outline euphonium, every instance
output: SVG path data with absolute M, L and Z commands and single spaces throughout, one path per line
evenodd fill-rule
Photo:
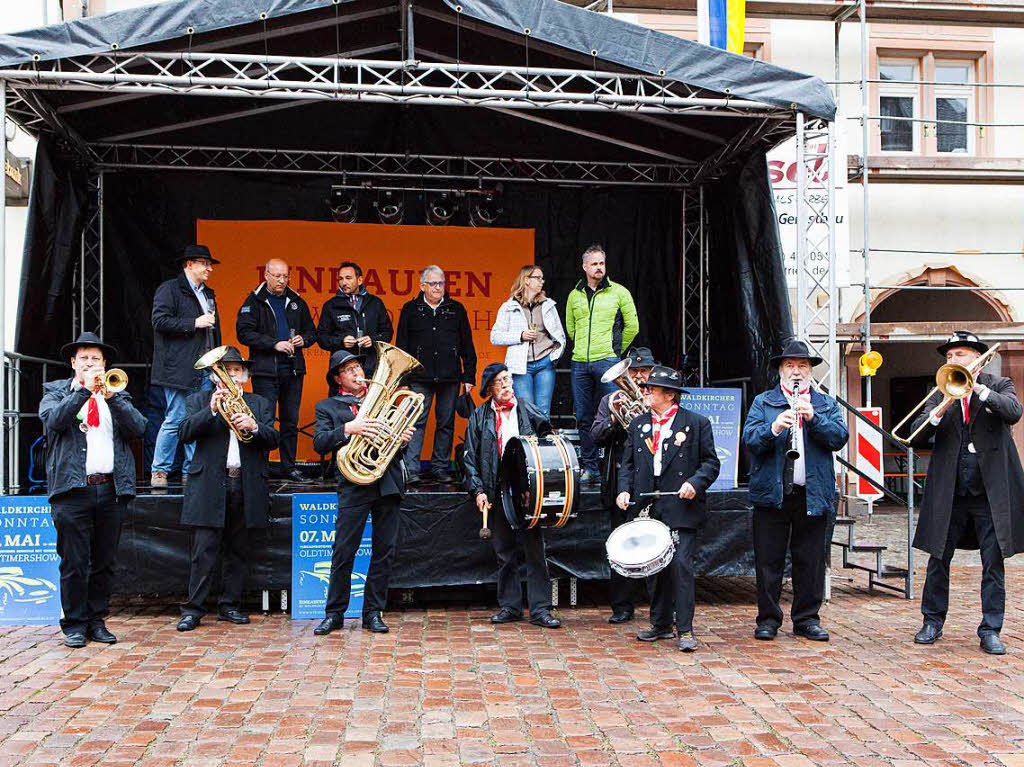
M 377 355 L 377 366 L 372 379 L 367 384 L 367 393 L 356 417 L 377 419 L 382 427 L 374 436 L 353 435 L 347 444 L 337 450 L 336 462 L 339 472 L 352 483 L 362 485 L 372 484 L 381 478 L 402 445 L 402 436 L 408 428 L 413 428 L 423 411 L 423 394 L 399 389 L 402 378 L 422 366 L 415 358 L 395 346 L 379 341 L 375 343 Z
M 617 363 L 602 376 L 601 383 L 606 384 L 614 381 L 621 391 L 614 396 L 610 402 L 610 411 L 624 429 L 628 429 L 633 420 L 644 413 L 648 408 L 641 390 L 634 380 L 629 376 L 628 371 L 631 364 L 630 359 L 626 358 Z
M 239 413 L 253 417 L 252 411 L 244 401 L 241 387 L 232 379 L 225 366 L 220 360 L 229 348 L 228 346 L 219 346 L 202 355 L 193 367 L 197 370 L 209 369 L 220 379 L 227 393 L 219 399 L 217 408 L 219 413 L 240 442 L 250 442 L 253 438 L 252 434 L 237 429 L 231 420 L 232 416 Z

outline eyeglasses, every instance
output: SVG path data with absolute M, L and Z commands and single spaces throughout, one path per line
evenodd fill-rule
M 422 283 L 430 287 L 439 287 L 445 285 L 444 281 L 426 281 Z
M 544 283 L 544 277 L 541 275 L 530 275 L 527 279 L 538 280 Z

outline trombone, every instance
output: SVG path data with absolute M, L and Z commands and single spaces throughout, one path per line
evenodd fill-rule
M 1000 344 L 996 343 L 990 349 L 966 366 L 950 363 L 941 366 L 935 374 L 936 385 L 908 414 L 893 430 L 892 435 L 896 440 L 907 445 L 929 424 L 927 419 L 906 438 L 898 436 L 898 432 L 925 404 L 936 391 L 941 391 L 944 396 L 943 401 L 935 409 L 945 409 L 951 401 L 969 398 L 975 387 L 976 376 L 994 355 Z

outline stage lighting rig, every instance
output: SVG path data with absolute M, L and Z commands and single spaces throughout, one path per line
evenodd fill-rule
M 355 223 L 358 213 L 358 195 L 356 191 L 343 187 L 336 186 L 331 188 L 330 194 L 325 202 L 329 209 L 333 220 L 338 223 Z
M 492 226 L 496 224 L 503 212 L 501 197 L 502 190 L 500 186 L 493 190 L 480 190 L 469 195 L 469 221 L 472 226 L 479 227 Z
M 380 193 L 377 200 L 373 203 L 378 215 L 380 222 L 384 224 L 401 224 L 404 217 L 404 201 L 400 195 L 393 191 L 388 190 Z
M 428 193 L 426 197 L 425 216 L 428 224 L 436 226 L 442 226 L 450 224 L 458 208 L 458 202 L 455 194 L 449 191 Z

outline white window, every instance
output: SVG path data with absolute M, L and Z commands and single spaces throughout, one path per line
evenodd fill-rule
M 920 69 L 918 59 L 884 59 L 879 62 L 879 106 L 881 141 L 881 151 L 886 152 L 915 153 L 920 151 L 918 123 L 913 121 L 920 118 L 920 86 L 915 83 L 920 80 Z
M 936 121 L 936 152 L 941 153 L 958 153 L 975 154 L 974 139 L 977 130 L 966 123 L 975 122 L 975 89 L 968 87 L 974 80 L 973 74 L 974 68 L 973 62 L 968 62 L 937 59 L 935 63 L 934 112 Z

